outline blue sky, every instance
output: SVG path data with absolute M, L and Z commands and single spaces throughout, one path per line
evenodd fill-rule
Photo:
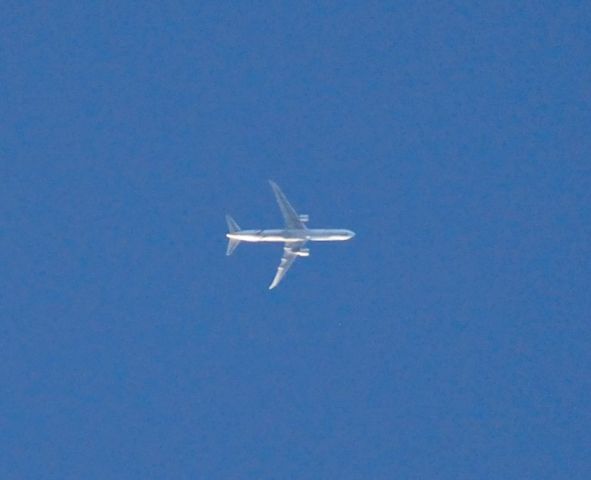
M 0 478 L 13 479 L 249 478 L 588 479 L 591 471 L 590 237 L 591 123 L 591 9 L 583 2 L 174 2 L 140 4 L 122 1 L 109 6 L 100 2 L 7 2 L 0 18 L 1 47 L 0 184 Z M 310 258 L 298 260 L 277 290 L 267 291 L 281 255 L 280 246 L 241 245 L 232 258 L 225 257 L 225 212 L 231 213 L 242 227 L 279 227 L 282 222 L 267 181 L 276 179 L 299 212 L 309 214 L 312 226 L 351 228 L 358 234 L 350 243 L 312 246 Z

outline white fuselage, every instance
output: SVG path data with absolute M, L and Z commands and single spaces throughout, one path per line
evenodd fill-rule
M 286 243 L 308 241 L 343 241 L 348 240 L 355 236 L 354 231 L 343 229 L 270 229 L 266 230 L 242 230 L 225 234 L 229 238 L 245 242 L 279 242 Z

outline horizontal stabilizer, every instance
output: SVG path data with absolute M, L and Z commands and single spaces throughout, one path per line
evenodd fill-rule
M 228 242 L 226 253 L 227 256 L 230 256 L 241 242 L 240 241 L 240 240 L 230 238 Z
M 229 233 L 234 233 L 240 231 L 240 228 L 236 221 L 229 215 L 226 215 L 226 220 L 228 227 Z M 233 238 L 229 238 L 226 253 L 227 256 L 231 255 L 240 243 L 241 241 Z
M 229 215 L 226 215 L 226 220 L 228 227 L 229 232 L 232 233 L 236 232 L 240 230 L 240 228 L 236 221 Z

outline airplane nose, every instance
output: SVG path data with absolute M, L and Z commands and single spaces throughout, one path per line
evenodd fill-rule
M 349 233 L 350 237 L 348 238 L 352 238 L 355 237 L 356 233 L 352 231 L 349 231 Z

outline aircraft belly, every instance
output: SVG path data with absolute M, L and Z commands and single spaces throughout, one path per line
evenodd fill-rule
M 261 237 L 261 241 L 268 242 L 286 242 L 291 240 L 289 239 L 285 239 L 284 237 L 280 236 L 264 236 L 266 237 Z

